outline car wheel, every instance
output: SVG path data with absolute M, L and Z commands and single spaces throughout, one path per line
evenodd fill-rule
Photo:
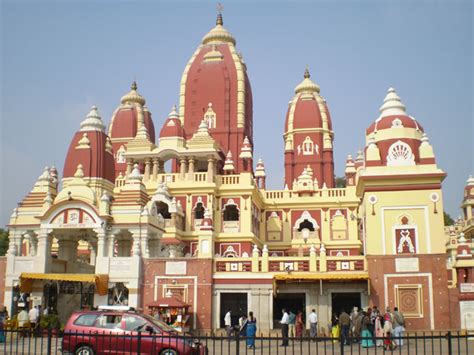
M 163 350 L 160 354 L 161 355 L 178 355 L 178 352 L 176 350 L 172 349 L 167 349 Z
M 90 346 L 86 345 L 80 345 L 82 346 L 78 347 L 75 353 L 77 355 L 94 355 L 94 351 L 93 350 Z

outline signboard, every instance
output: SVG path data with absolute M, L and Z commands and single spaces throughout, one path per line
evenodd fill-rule
M 166 262 L 165 270 L 165 274 L 168 275 L 186 275 L 186 269 L 187 263 L 184 261 L 180 261 L 178 262 Z
M 418 272 L 419 270 L 419 259 L 417 258 L 396 258 L 395 261 L 395 266 L 396 272 Z
M 460 292 L 465 293 L 474 293 L 474 283 L 461 283 L 460 286 Z

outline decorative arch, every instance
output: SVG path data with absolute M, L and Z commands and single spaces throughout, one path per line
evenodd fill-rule
M 84 203 L 70 203 L 67 200 L 65 204 L 61 204 L 50 210 L 41 227 L 48 228 L 68 227 L 79 228 L 97 228 L 101 226 L 102 221 L 95 209 Z
M 393 240 L 394 254 L 417 254 L 419 246 L 418 241 L 417 225 L 414 223 L 413 219 L 410 215 L 406 213 L 402 213 L 397 217 L 395 225 L 393 227 Z
M 400 140 L 397 141 L 390 146 L 388 150 L 387 161 L 387 166 L 411 166 L 415 165 L 415 160 L 414 155 L 410 146 L 406 143 Z
M 296 220 L 292 229 L 299 230 L 300 225 L 306 220 L 311 223 L 313 227 L 316 232 L 320 229 L 320 227 L 317 222 L 311 215 L 306 209 L 302 214 L 300 218 Z
M 126 158 L 125 160 L 124 154 L 126 151 L 126 150 L 124 146 L 125 145 L 121 145 L 117 151 L 116 156 L 116 162 L 119 163 L 126 163 Z

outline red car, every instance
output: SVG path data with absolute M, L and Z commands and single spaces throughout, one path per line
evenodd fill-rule
M 196 340 L 178 333 L 175 329 L 165 323 L 150 316 L 130 311 L 107 309 L 96 311 L 80 311 L 72 314 L 65 327 L 62 342 L 62 354 L 92 355 L 97 354 L 133 354 L 182 355 L 207 354 L 207 348 Z

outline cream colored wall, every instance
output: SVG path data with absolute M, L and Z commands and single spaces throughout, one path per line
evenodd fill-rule
M 417 232 L 417 253 L 445 253 L 444 236 L 444 228 L 442 195 L 441 190 L 420 190 L 418 191 L 372 192 L 364 194 L 364 202 L 366 214 L 366 223 L 365 223 L 367 243 L 366 244 L 368 255 L 396 254 L 394 243 L 395 236 L 394 227 L 399 221 L 400 216 L 405 215 L 409 216 L 411 224 L 415 225 Z M 430 194 L 435 192 L 440 196 L 440 200 L 436 204 L 437 214 L 434 213 L 434 205 L 430 198 Z M 369 196 L 374 195 L 377 197 L 377 202 L 374 206 L 375 215 L 372 215 L 372 205 L 368 202 Z

